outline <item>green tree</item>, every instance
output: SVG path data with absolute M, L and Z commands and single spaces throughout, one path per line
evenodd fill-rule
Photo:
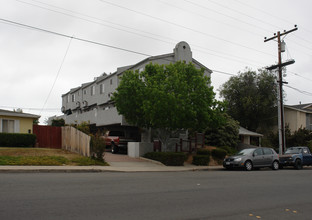
M 229 147 L 233 149 L 235 149 L 236 148 L 239 141 L 239 123 L 226 114 L 225 113 L 225 118 L 227 119 L 225 123 L 218 126 L 208 128 L 206 131 L 205 135 L 207 143 L 208 144 L 212 146 L 223 147 Z
M 242 127 L 255 131 L 266 132 L 270 126 L 276 124 L 277 114 L 277 90 L 275 81 L 277 77 L 263 69 L 258 70 L 258 73 L 247 68 L 244 72 L 240 72 L 239 75 L 231 77 L 228 81 L 221 86 L 220 91 L 221 96 L 227 104 L 227 113 L 233 118 L 238 121 Z
M 62 119 L 53 119 L 51 125 L 53 126 L 60 127 L 65 126 L 65 120 L 61 118 Z
M 118 113 L 124 116 L 128 122 L 142 128 L 153 128 L 163 145 L 163 147 L 166 151 L 167 142 L 172 132 L 181 129 L 191 129 L 195 131 L 202 131 L 206 129 L 211 122 L 218 122 L 217 114 L 222 111 L 222 106 L 214 98 L 213 88 L 209 85 L 211 80 L 206 76 L 204 76 L 204 69 L 196 69 L 193 64 L 186 64 L 182 61 L 177 63 L 168 65 L 148 64 L 143 72 L 135 71 L 128 71 L 123 75 L 119 86 L 113 96 Z

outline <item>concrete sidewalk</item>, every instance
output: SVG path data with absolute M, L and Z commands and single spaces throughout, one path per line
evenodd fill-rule
M 212 170 L 220 170 L 224 168 L 220 166 L 194 166 L 190 165 L 182 166 L 164 166 L 152 164 L 149 162 L 140 162 L 139 164 L 134 162 L 115 162 L 109 166 L 0 166 L 0 173 L 16 173 L 39 172 L 176 172 L 189 171 Z
M 166 166 L 159 162 L 150 160 L 145 158 L 131 158 L 126 155 L 114 155 L 110 153 L 106 153 L 104 157 L 105 161 L 111 165 L 109 166 L 0 166 L 0 173 L 15 173 L 22 172 L 20 173 L 31 172 L 177 172 L 188 171 L 211 170 L 219 170 L 224 168 L 221 166 L 197 166 L 186 163 L 184 166 Z

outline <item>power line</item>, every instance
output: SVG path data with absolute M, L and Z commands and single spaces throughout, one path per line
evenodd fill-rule
M 218 5 L 222 7 L 240 14 L 253 19 L 264 24 L 269 25 L 273 27 L 277 27 L 278 28 L 277 26 L 272 24 L 273 23 L 266 22 L 262 19 L 259 19 L 253 16 L 251 16 L 247 14 L 234 9 L 219 3 L 212 0 L 207 0 L 210 2 L 214 4 Z M 211 10 L 224 16 L 229 17 L 232 19 L 237 20 L 241 22 L 246 23 L 245 21 L 242 21 L 236 18 L 222 13 L 216 12 L 216 10 L 213 10 L 209 8 L 205 7 L 207 10 Z M 290 41 L 307 50 L 312 50 L 312 48 L 307 47 L 307 45 L 305 45 L 301 44 L 296 41 L 290 40 Z M 298 38 L 307 42 L 311 43 L 310 41 L 306 40 L 303 38 L 299 36 L 295 36 Z M 312 55 L 307 53 L 305 53 L 310 56 Z M 185 0 L 183 0 L 189 2 L 191 1 Z M 198 5 L 198 4 L 193 3 L 193 4 Z M 267 29 L 265 29 L 268 31 L 271 31 Z M 253 24 L 247 23 L 251 25 Z M 256 26 L 256 27 L 260 28 L 257 26 Z M 204 7 L 203 5 L 202 7 Z
M 42 108 L 40 112 L 40 115 L 43 110 L 50 96 L 55 85 L 57 80 L 62 68 L 66 57 L 68 52 L 73 38 L 71 38 L 68 45 L 64 56 L 62 60 L 61 64 L 59 68 L 56 76 L 53 83 L 51 88 L 46 99 Z
M 304 79 L 310 81 L 312 81 L 311 79 L 300 75 L 300 74 L 290 71 L 287 71 L 290 73 L 296 76 Z
M 252 34 L 258 36 L 262 36 L 262 35 L 254 33 L 249 30 L 242 28 L 238 26 L 234 26 L 233 24 L 229 24 L 229 23 L 218 20 L 211 16 L 212 17 L 209 17 L 205 15 L 200 14 L 196 11 L 197 12 L 187 9 L 181 7 L 176 4 L 172 4 L 165 1 L 159 0 L 157 0 L 163 4 L 165 4 L 177 9 L 188 12 L 189 13 L 193 14 L 197 16 L 203 17 L 205 19 L 210 21 L 212 20 L 216 22 L 227 26 L 234 29 L 239 29 L 249 34 Z
M 97 42 L 85 39 L 79 38 L 72 36 L 67 35 L 56 32 L 50 31 L 45 29 L 39 28 L 33 26 L 27 25 L 20 23 L 4 19 L 0 18 L 0 22 L 1 21 L 8 24 L 21 27 L 25 27 L 29 29 L 34 29 L 38 31 L 40 31 L 51 34 L 64 37 L 81 41 L 94 44 L 119 50 L 132 53 L 141 55 L 149 57 L 152 57 L 152 55 L 147 54 L 135 51 L 122 48 L 110 45 Z M 236 76 L 236 74 L 226 72 L 212 69 L 213 72 L 221 73 L 222 74 L 232 76 Z M 309 92 L 303 91 L 293 87 L 288 86 L 288 87 L 304 94 L 310 94 Z M 36 108 L 24 108 L 26 109 L 35 110 L 39 110 L 43 111 L 43 108 L 40 109 Z M 294 73 L 294 75 L 304 78 L 298 74 Z M 10 107 L 13 108 L 15 107 Z
M 264 24 L 269 25 L 273 27 L 277 27 L 278 28 L 277 26 L 272 24 L 273 23 L 266 22 L 263 20 L 242 12 L 238 10 L 234 9 L 231 7 L 226 6 L 217 2 L 210 0 L 208 0 L 208 1 L 227 9 L 235 12 L 242 15 L 255 20 Z M 233 17 L 229 16 L 233 19 L 235 18 Z M 264 29 L 262 28 L 260 29 L 266 30 L 268 29 Z M 223 15 L 227 16 L 226 14 Z
M 235 2 L 240 4 L 261 12 L 272 17 L 276 18 L 289 24 L 293 24 L 294 23 L 288 20 L 283 17 L 280 17 L 270 13 L 257 7 L 255 7 L 239 0 L 236 0 Z M 304 41 L 311 43 L 312 42 L 299 36 L 295 36 L 298 38 Z M 312 33 L 312 31 L 309 30 L 303 27 L 301 27 L 301 29 L 307 32 Z M 300 26 L 302 26 L 301 24 Z
M 171 44 L 171 42 L 170 42 L 149 36 L 144 35 L 131 31 L 111 26 L 114 25 L 128 29 L 147 34 L 156 36 L 161 36 L 154 34 L 134 28 L 133 28 L 120 24 L 113 22 L 105 20 L 92 16 L 82 13 L 70 10 L 60 7 L 34 0 L 31 0 L 38 3 L 51 7 L 63 10 L 72 13 L 80 15 L 85 17 L 90 18 L 90 19 L 88 19 L 74 15 L 62 12 L 62 11 L 55 10 L 27 2 L 26 2 L 19 0 L 15 0 L 17 1 L 24 4 L 46 10 L 64 15 L 78 19 L 82 20 L 99 25 L 114 29 L 120 31 L 126 32 L 132 34 L 160 41 Z M 96 21 L 90 20 L 91 18 L 92 19 L 107 23 L 109 23 L 108 24 L 104 24 Z M 163 36 L 160 37 L 167 39 L 174 41 L 173 40 L 173 39 Z M 107 25 L 111 23 L 113 25 Z
M 252 27 L 256 27 L 260 29 L 262 29 L 262 30 L 267 32 L 268 30 L 264 28 L 260 27 L 245 21 L 239 19 L 235 17 L 231 16 L 227 14 L 222 13 L 218 11 L 205 6 L 206 5 L 199 4 L 188 0 L 184 0 L 182 1 L 188 2 L 188 3 L 196 6 L 200 8 L 203 8 L 209 11 L 212 11 L 213 12 L 229 18 L 248 25 Z
M 275 57 L 275 56 L 269 53 L 263 52 L 265 51 L 256 50 L 255 48 L 251 48 L 245 45 L 238 43 L 210 34 L 204 32 L 188 27 L 170 21 L 157 17 L 151 15 L 138 11 L 122 6 L 108 1 L 103 0 L 99 0 L 99 1 L 125 10 L 130 11 L 134 13 L 142 15 L 146 17 L 147 17 L 167 23 L 177 27 L 191 31 L 197 33 L 222 41 L 226 42 L 230 44 L 245 48 L 254 51 L 252 52 L 256 52 L 268 55 Z
M 77 14 L 94 19 L 102 21 L 106 23 L 111 23 L 115 25 L 130 29 L 151 35 L 153 35 L 167 39 L 171 40 L 173 42 L 171 42 L 148 36 L 137 33 L 132 31 L 128 31 L 123 29 L 114 27 L 110 25 L 102 24 L 104 23 L 95 22 L 89 19 L 81 18 L 83 17 L 75 16 L 70 14 L 55 10 L 52 10 L 48 8 L 33 4 L 19 0 L 15 0 L 17 1 L 31 6 L 61 14 L 72 17 L 78 19 L 79 19 L 96 24 L 104 26 L 129 33 L 144 37 L 163 42 L 171 44 L 177 41 L 176 39 L 170 38 L 165 36 L 152 34 L 152 33 L 132 28 L 122 25 L 97 18 L 93 16 L 88 15 L 63 8 L 59 7 L 49 4 L 43 3 L 39 1 L 33 0 L 33 1 L 52 7 L 73 13 Z M 242 63 L 242 61 L 246 64 L 249 64 L 245 61 L 248 60 L 252 62 L 257 63 L 259 62 L 246 58 L 240 57 L 236 55 L 234 55 L 228 54 L 202 47 L 202 46 L 194 44 L 192 44 L 195 49 L 195 51 L 199 51 L 203 53 L 208 54 L 229 60 L 232 60 L 236 62 Z M 227 57 L 222 56 L 210 53 L 210 50 L 211 51 L 217 53 L 226 55 Z M 241 61 L 236 60 L 238 59 L 233 59 L 233 57 L 237 57 L 237 58 L 241 59 Z M 196 49 L 196 48 L 200 48 L 201 49 Z
M 64 37 L 69 38 L 75 39 L 76 40 L 85 42 L 98 45 L 115 49 L 119 50 L 136 54 L 146 56 L 151 56 L 149 55 L 144 53 L 138 52 L 132 50 L 126 49 L 119 47 L 106 44 L 93 41 L 81 38 L 70 36 L 65 34 L 57 33 L 59 32 L 50 31 L 45 29 L 39 28 L 32 26 L 16 22 L 0 18 L 0 21 L 8 22 L 7 23 L 21 26 L 37 30 L 39 31 L 48 33 Z
M 312 93 L 310 92 L 309 92 L 302 90 L 299 89 L 291 86 L 289 85 L 284 85 L 284 86 L 294 90 L 300 93 L 308 96 L 312 96 Z
M 24 110 L 37 111 L 41 111 L 42 108 L 25 107 L 18 106 L 20 107 L 12 106 L 0 106 L 0 108 L 11 109 L 17 109 L 19 108 Z M 46 108 L 42 111 L 44 112 L 51 111 L 58 111 L 61 109 L 59 108 Z

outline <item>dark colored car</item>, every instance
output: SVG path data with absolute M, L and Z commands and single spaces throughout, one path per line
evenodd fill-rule
M 285 166 L 292 166 L 296 169 L 302 169 L 304 165 L 308 166 L 312 165 L 312 156 L 309 148 L 305 146 L 298 146 L 296 147 L 292 147 L 287 149 L 284 155 L 280 156 L 280 168 L 282 168 Z
M 237 153 L 236 155 L 228 157 L 224 159 L 223 165 L 226 169 L 241 168 L 245 168 L 245 170 L 249 171 L 255 168 L 270 167 L 274 170 L 278 170 L 279 168 L 279 157 L 277 153 L 271 148 L 264 148 L 261 147 L 257 148 L 250 148 L 244 149 Z

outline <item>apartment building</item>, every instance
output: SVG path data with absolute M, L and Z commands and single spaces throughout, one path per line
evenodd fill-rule
M 196 60 L 192 56 L 192 52 L 190 47 L 187 43 L 182 41 L 177 44 L 171 53 L 149 57 L 133 65 L 121 67 L 117 68 L 117 71 L 109 75 L 103 74 L 96 78 L 91 82 L 85 83 L 78 87 L 70 89 L 68 92 L 62 95 L 62 112 L 65 114 L 61 117 L 65 120 L 66 124 L 78 124 L 84 121 L 88 122 L 95 127 L 104 127 L 106 128 L 119 126 L 120 127 L 129 126 L 122 115 L 119 115 L 111 100 L 112 95 L 118 86 L 119 85 L 120 77 L 126 70 L 137 70 L 142 71 L 146 65 L 150 63 L 167 64 L 179 61 L 184 61 L 187 63 L 191 62 L 198 68 L 205 68 L 205 75 L 210 77 L 212 71 Z

